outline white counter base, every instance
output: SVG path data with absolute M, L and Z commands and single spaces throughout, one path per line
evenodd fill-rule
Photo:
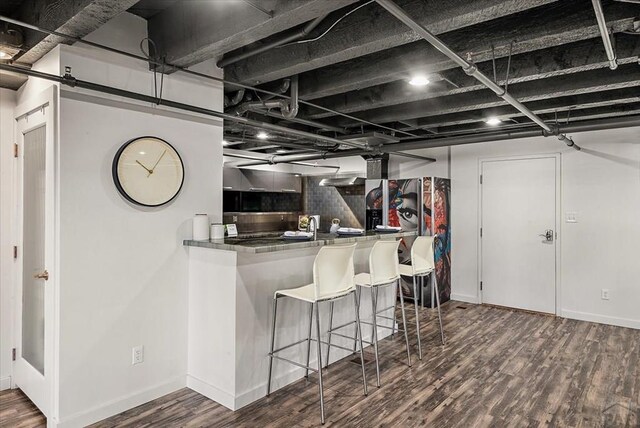
M 265 396 L 268 373 L 268 356 L 274 292 L 279 289 L 293 288 L 311 283 L 313 261 L 320 248 L 313 248 L 257 254 L 193 247 L 189 247 L 189 300 L 188 367 L 187 386 L 232 410 L 236 410 Z M 276 349 L 307 337 L 310 305 L 291 299 L 279 299 L 276 332 Z M 282 361 L 274 360 L 273 391 L 304 377 L 304 370 Z M 354 306 L 352 297 L 335 302 L 334 325 L 339 325 L 354 319 Z M 356 249 L 354 259 L 357 272 L 368 271 L 368 255 L 374 242 L 361 242 Z M 306 342 L 281 352 L 281 356 L 304 363 L 306 356 Z M 379 290 L 379 308 L 393 305 L 393 286 Z M 370 295 L 366 289 L 362 296 L 360 315 L 363 320 L 371 318 L 371 304 Z M 327 338 L 329 303 L 320 303 L 320 311 L 323 340 Z M 331 363 L 350 355 L 346 350 L 331 348 Z M 353 341 L 333 336 L 334 343 L 349 347 L 353 345 Z M 363 336 L 366 341 L 371 339 L 371 327 L 363 324 Z M 389 329 L 378 329 L 379 338 L 390 335 Z M 311 352 L 311 367 L 316 365 L 315 344 Z M 343 328 L 343 334 L 352 334 L 354 328 Z M 323 357 L 327 347 L 323 345 Z

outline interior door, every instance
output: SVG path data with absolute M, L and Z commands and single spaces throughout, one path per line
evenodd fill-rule
M 14 363 L 13 378 L 14 387 L 20 388 L 47 417 L 52 407 L 53 335 L 53 319 L 54 301 L 52 269 L 54 265 L 53 253 L 54 227 L 54 134 L 53 129 L 54 89 L 50 89 L 42 95 L 36 108 L 21 105 L 16 108 L 17 141 L 18 147 L 17 201 L 18 237 L 18 268 L 16 296 L 16 359 Z
M 558 157 L 553 156 L 481 161 L 481 288 L 482 302 L 497 305 L 555 314 L 556 310 L 556 257 L 557 227 Z

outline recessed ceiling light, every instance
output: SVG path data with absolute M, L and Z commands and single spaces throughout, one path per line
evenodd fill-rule
M 222 140 L 222 145 L 224 146 L 228 146 L 229 144 L 229 142 L 225 140 Z
M 498 118 L 493 116 L 486 119 L 486 123 L 489 125 L 494 126 L 496 126 L 503 122 Z
M 12 58 L 12 55 L 6 52 L 2 51 L 0 51 L 0 59 L 8 59 Z
M 410 79 L 408 83 L 413 86 L 425 86 L 429 84 L 430 82 L 428 78 L 426 76 L 422 75 L 415 75 Z
M 286 153 L 289 151 L 285 149 L 279 149 L 275 151 L 278 153 Z
M 265 140 L 269 138 L 268 134 L 267 134 L 264 132 L 259 132 L 256 136 L 258 139 Z

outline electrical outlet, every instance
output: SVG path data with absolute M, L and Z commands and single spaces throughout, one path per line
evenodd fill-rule
M 133 348 L 132 349 L 132 365 L 134 365 L 139 364 L 144 362 L 144 346 L 140 345 Z
M 601 299 L 604 300 L 610 300 L 609 289 L 602 289 L 601 292 Z

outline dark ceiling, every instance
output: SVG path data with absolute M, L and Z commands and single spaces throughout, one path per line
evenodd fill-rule
M 250 89 L 239 95 L 237 86 L 225 84 L 228 104 L 226 112 L 327 136 L 346 138 L 373 131 L 394 135 L 399 140 L 435 140 L 451 136 L 519 129 L 532 126 L 531 120 L 475 80 L 374 1 L 358 0 L 181 0 L 112 0 L 113 7 L 101 11 L 103 23 L 125 9 L 148 20 L 149 35 L 169 64 L 189 67 L 210 59 L 224 66 L 224 79 L 273 91 L 284 88 L 284 81 L 298 75 L 302 104 L 296 118 L 284 119 L 278 109 L 244 108 L 249 101 L 264 100 L 265 94 Z M 640 18 L 640 4 L 635 0 L 601 0 L 607 26 L 611 31 L 619 66 L 615 71 L 610 69 L 591 0 L 395 0 L 396 4 L 501 85 L 544 120 L 555 124 L 640 114 Z M 46 9 L 37 14 L 25 12 L 24 2 L 4 0 L 0 3 L 1 11 L 57 30 L 89 13 L 95 15 L 91 8 L 96 1 L 74 1 L 75 9 L 60 11 L 54 20 Z M 299 142 L 298 138 L 274 134 L 267 144 L 254 138 L 258 131 L 225 120 L 225 137 L 238 148 L 274 154 L 280 148 L 273 145 Z M 39 39 L 29 42 L 21 59 L 31 63 L 43 50 Z M 411 86 L 407 81 L 419 73 L 431 81 L 424 87 Z M 493 115 L 502 121 L 493 127 L 484 122 Z M 317 25 L 305 32 L 301 30 L 317 18 Z M 284 37 L 289 41 L 275 48 L 275 44 Z

